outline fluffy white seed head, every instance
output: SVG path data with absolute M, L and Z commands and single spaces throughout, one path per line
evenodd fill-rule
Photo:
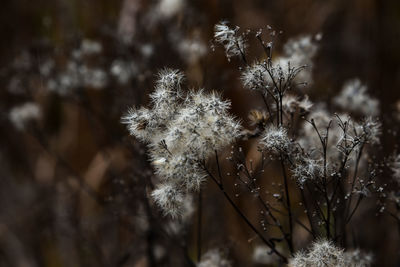
M 179 188 L 173 184 L 164 183 L 159 185 L 151 194 L 154 200 L 160 208 L 161 208 L 165 215 L 168 215 L 174 218 L 180 217 L 183 211 L 185 206 L 184 202 L 185 198 L 183 193 L 177 189 Z
M 279 127 L 271 126 L 265 130 L 263 134 L 260 142 L 262 146 L 263 146 L 267 149 L 275 153 L 282 153 L 286 154 L 290 153 L 292 143 L 288 136 L 287 131 L 287 129 L 283 127 Z
M 314 242 L 308 250 L 309 251 L 305 251 L 297 252 L 289 261 L 289 267 L 305 267 L 314 266 L 318 267 L 329 266 L 340 266 L 345 267 L 345 260 L 344 251 L 340 248 L 336 247 L 332 242 L 322 239 Z
M 382 124 L 376 119 L 371 118 L 373 117 L 368 117 L 363 120 L 360 124 L 359 128 L 364 140 L 364 142 L 367 142 L 371 144 L 379 144 L 380 142 L 380 136 L 382 132 Z
M 216 151 L 231 143 L 240 135 L 241 129 L 239 122 L 229 114 L 230 102 L 222 100 L 220 95 L 216 93 L 206 93 L 202 90 L 183 92 L 180 87 L 184 78 L 182 73 L 175 70 L 166 69 L 160 72 L 155 91 L 151 96 L 151 108 L 132 109 L 122 118 L 122 122 L 127 124 L 130 134 L 147 143 L 152 164 L 163 185 L 153 193 L 156 202 L 163 209 L 165 214 L 176 216 L 180 214 L 177 208 L 180 201 L 180 196 L 199 189 L 206 176 L 200 164 Z M 162 196 L 170 194 L 175 197 L 172 202 L 167 202 Z M 165 209 L 172 209 L 171 212 Z
M 121 122 L 128 125 L 127 126 L 130 134 L 143 141 L 149 142 L 156 133 L 158 124 L 154 118 L 152 112 L 148 109 L 143 107 L 139 109 L 132 108 L 122 117 Z
M 293 177 L 297 180 L 299 184 L 303 184 L 307 181 L 317 179 L 317 178 L 322 176 L 324 170 L 323 161 L 322 159 L 315 159 L 303 155 L 296 158 L 295 165 L 292 169 Z
M 284 112 L 289 113 L 293 113 L 297 110 L 302 113 L 309 112 L 313 104 L 309 99 L 309 98 L 306 94 L 301 101 L 300 99 L 299 101 L 299 97 L 296 96 L 291 94 L 285 94 L 282 99 L 282 108 Z
M 244 86 L 245 87 L 251 90 L 257 90 L 263 92 L 265 91 L 265 87 L 269 85 L 267 84 L 271 81 L 265 68 L 264 63 L 256 62 L 254 62 L 251 66 L 247 66 L 242 72 L 241 75 L 241 79 Z
M 229 61 L 230 57 L 238 56 L 244 54 L 247 47 L 247 45 L 243 36 L 238 34 L 239 27 L 231 28 L 228 26 L 228 22 L 223 21 L 215 25 L 214 30 L 214 38 L 216 42 L 221 44 L 224 46 L 226 55 Z

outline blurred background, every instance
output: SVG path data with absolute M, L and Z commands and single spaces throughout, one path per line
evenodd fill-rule
M 322 34 L 313 69 L 313 84 L 306 90 L 312 101 L 328 101 L 338 93 L 345 81 L 357 77 L 368 86 L 369 93 L 380 100 L 381 118 L 384 126 L 381 155 L 392 154 L 400 140 L 396 134 L 400 110 L 400 0 L 253 0 L 249 1 L 207 0 L 4 0 L 0 12 L 0 123 L 0 266 L 183 266 L 196 257 L 196 214 L 179 234 L 182 238 L 178 240 L 162 232 L 163 224 L 171 223 L 153 209 L 147 195 L 152 170 L 148 163 L 144 146 L 130 136 L 119 120 L 130 106 L 146 105 L 158 70 L 164 67 L 179 68 L 187 74 L 187 86 L 218 90 L 233 102 L 233 113 L 245 120 L 249 109 L 263 106 L 258 98 L 242 88 L 237 61 L 228 62 L 221 49 L 212 49 L 213 26 L 221 20 L 227 20 L 241 28 L 256 31 L 269 25 L 282 33 L 276 38 L 277 50 L 290 38 L 306 34 Z M 204 189 L 202 248 L 224 247 L 234 266 L 268 266 L 269 258 L 254 260 L 254 250 L 259 241 L 234 213 L 218 190 L 210 183 Z M 378 266 L 399 266 L 399 233 L 393 220 L 385 216 L 375 217 L 376 211 L 366 209 L 354 217 L 355 245 L 375 254 Z M 254 59 L 263 53 L 249 34 L 249 58 Z M 256 219 L 257 210 L 252 210 L 251 199 L 239 198 L 238 202 Z

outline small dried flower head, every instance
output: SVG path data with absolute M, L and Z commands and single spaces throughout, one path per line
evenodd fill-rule
M 241 80 L 244 86 L 245 87 L 251 90 L 257 90 L 261 92 L 265 93 L 265 87 L 269 85 L 267 84 L 271 81 L 268 75 L 264 64 L 259 62 L 255 62 L 250 66 L 248 66 L 242 71 L 241 76 Z
M 243 35 L 238 35 L 239 26 L 233 29 L 228 26 L 228 22 L 223 21 L 215 25 L 214 30 L 214 37 L 216 42 L 221 44 L 224 46 L 226 55 L 228 60 L 232 57 L 237 56 L 244 55 L 247 45 Z
M 362 121 L 359 127 L 362 131 L 363 137 L 365 142 L 367 142 L 371 144 L 379 144 L 380 142 L 380 136 L 382 132 L 381 127 L 382 129 L 382 124 L 376 119 L 371 118 L 373 117 L 368 117 Z
M 288 136 L 286 128 L 282 127 L 278 127 L 272 126 L 265 130 L 263 134 L 260 142 L 262 146 L 263 146 L 267 149 L 275 153 L 282 153 L 286 154 L 290 153 L 290 151 L 292 143 Z
M 137 109 L 131 108 L 121 119 L 122 123 L 127 124 L 128 129 L 130 134 L 145 142 L 149 142 L 154 134 L 157 125 L 154 120 L 153 115 L 148 109 L 144 108 Z
M 201 260 L 197 265 L 197 267 L 230 267 L 231 265 L 230 261 L 226 259 L 222 253 L 222 251 L 218 249 L 214 249 L 207 251 L 203 256 L 202 254 Z
M 308 250 L 306 251 L 297 252 L 294 257 L 289 260 L 289 267 L 307 267 L 314 266 L 318 267 L 329 266 L 339 266 L 343 267 L 347 266 L 345 260 L 344 251 L 334 245 L 331 241 L 321 239 L 314 242 Z
M 361 83 L 360 79 L 354 79 L 345 83 L 342 90 L 340 94 L 334 98 L 334 103 L 338 106 L 346 110 L 360 113 L 365 116 L 375 116 L 379 115 L 379 101 L 375 98 L 371 97 L 367 92 L 367 87 Z
M 248 117 L 251 125 L 253 126 L 258 125 L 262 126 L 266 124 L 268 120 L 269 117 L 265 111 L 255 110 L 250 110 Z
M 302 112 L 309 112 L 313 105 L 313 104 L 309 99 L 308 95 L 305 95 L 303 99 L 298 103 L 298 106 Z
M 284 112 L 289 113 L 293 113 L 297 110 L 301 113 L 303 114 L 310 111 L 311 107 L 313 106 L 313 103 L 309 100 L 309 96 L 305 95 L 302 100 L 300 100 L 297 96 L 290 94 L 286 94 L 283 96 L 282 103 L 282 108 Z
M 314 159 L 308 156 L 302 155 L 300 155 L 296 158 L 295 165 L 292 169 L 292 171 L 294 178 L 296 178 L 299 184 L 303 184 L 307 181 L 309 180 L 313 180 L 321 176 L 323 173 L 324 168 L 322 159 Z
M 282 107 L 285 112 L 290 113 L 294 113 L 299 103 L 298 98 L 299 97 L 289 94 L 285 94 L 282 100 Z
M 157 86 L 157 87 L 161 87 L 166 89 L 173 90 L 179 87 L 182 83 L 184 79 L 184 75 L 181 71 L 174 69 L 165 68 L 158 73 Z

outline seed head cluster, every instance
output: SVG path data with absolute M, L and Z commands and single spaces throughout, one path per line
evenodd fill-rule
M 155 91 L 150 95 L 151 101 L 151 108 L 132 109 L 121 119 L 127 125 L 131 135 L 148 144 L 151 161 L 161 181 L 152 194 L 155 201 L 166 214 L 176 217 L 181 214 L 185 199 L 185 194 L 199 189 L 206 176 L 201 165 L 210 155 L 232 142 L 240 133 L 240 123 L 228 113 L 230 102 L 222 100 L 216 92 L 207 93 L 202 90 L 184 92 L 181 87 L 184 77 L 181 71 L 166 69 L 159 73 Z
M 216 42 L 221 44 L 224 46 L 226 55 L 228 60 L 232 57 L 239 56 L 245 53 L 247 45 L 244 36 L 238 34 L 239 28 L 240 27 L 230 28 L 226 21 L 223 21 L 215 25 L 214 30 L 214 37 Z
M 308 250 L 309 251 L 305 251 L 297 252 L 293 258 L 289 261 L 289 267 L 307 267 L 311 266 L 320 267 L 331 267 L 335 266 L 340 267 L 366 267 L 371 266 L 373 260 L 371 255 L 367 253 L 364 253 L 359 250 L 352 251 L 346 252 L 342 249 L 336 246 L 330 241 L 323 239 L 321 239 L 314 242 Z

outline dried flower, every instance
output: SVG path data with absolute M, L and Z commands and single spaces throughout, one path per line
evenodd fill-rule
M 296 158 L 294 165 L 292 168 L 293 177 L 296 178 L 299 184 L 303 184 L 307 181 L 309 180 L 313 180 L 319 177 L 323 174 L 324 168 L 322 159 L 314 159 L 306 155 L 298 155 Z
M 226 55 L 229 61 L 230 57 L 238 56 L 244 56 L 247 45 L 243 35 L 238 35 L 239 26 L 233 29 L 228 26 L 228 22 L 223 21 L 215 25 L 214 30 L 214 37 L 216 42 L 221 44 L 224 46 Z
M 267 149 L 273 152 L 278 154 L 280 153 L 289 154 L 291 150 L 291 147 L 292 143 L 288 136 L 287 131 L 284 127 L 280 127 L 278 128 L 274 126 L 270 126 L 272 127 L 267 128 L 263 134 L 260 143 Z
M 183 74 L 177 70 L 165 69 L 159 73 L 156 89 L 150 96 L 152 105 L 150 109 L 143 108 L 137 109 L 132 109 L 122 118 L 122 122 L 128 125 L 128 129 L 132 135 L 147 143 L 149 147 L 149 152 L 152 162 L 157 174 L 169 187 L 163 186 L 163 191 L 158 191 L 153 194 L 157 202 L 167 215 L 179 216 L 180 194 L 198 190 L 206 176 L 200 164 L 216 151 L 231 143 L 240 133 L 240 125 L 228 112 L 230 102 L 222 100 L 218 93 L 206 93 L 202 90 L 184 93 L 181 89 L 181 85 L 184 78 Z M 171 199 L 172 203 L 168 204 L 168 198 L 163 198 L 161 193 L 170 194 L 175 193 L 176 197 Z M 164 209 L 172 209 L 170 211 Z
M 155 201 L 162 210 L 164 214 L 169 215 L 173 218 L 179 217 L 182 213 L 184 206 L 184 197 L 183 193 L 179 191 L 175 185 L 165 183 L 160 185 L 152 192 L 152 196 Z
M 339 266 L 346 267 L 345 262 L 344 251 L 334 245 L 331 241 L 321 239 L 314 242 L 309 249 L 305 252 L 297 252 L 294 257 L 290 259 L 289 263 L 289 267 L 307 267 L 311 266 L 320 267 L 326 266 L 328 267 Z
M 241 79 L 244 86 L 245 87 L 251 90 L 257 90 L 265 93 L 265 87 L 269 85 L 267 84 L 271 81 L 266 70 L 266 66 L 262 63 L 258 62 L 254 62 L 251 66 L 247 66 L 242 72 L 241 75 Z
M 250 123 L 252 126 L 257 125 L 265 125 L 268 119 L 268 116 L 266 112 L 265 111 L 255 110 L 250 110 L 248 116 Z

